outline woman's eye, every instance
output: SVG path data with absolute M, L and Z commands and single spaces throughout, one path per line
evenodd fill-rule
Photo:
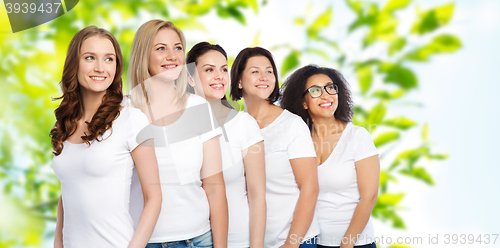
M 228 72 L 228 70 L 229 69 L 226 68 L 222 69 L 222 72 Z
M 106 58 L 105 61 L 110 61 L 108 62 L 114 61 L 113 58 Z
M 258 71 L 253 71 L 250 73 L 258 73 Z
M 206 69 L 206 72 L 212 72 L 214 70 L 212 69 Z
M 174 49 L 176 50 L 183 50 L 181 46 L 179 46 Z
M 155 50 L 159 50 L 162 51 L 166 49 L 163 47 L 159 47 Z
M 92 56 L 89 56 L 85 57 L 85 60 L 92 60 L 95 58 Z
M 274 73 L 272 71 L 268 71 L 265 73 Z
M 318 93 L 320 90 L 317 88 L 311 88 L 310 91 L 312 93 Z

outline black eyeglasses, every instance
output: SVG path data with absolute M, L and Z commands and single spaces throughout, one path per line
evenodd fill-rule
M 308 91 L 312 98 L 316 98 L 320 97 L 323 93 L 323 89 L 330 95 L 335 95 L 339 92 L 338 91 L 337 85 L 333 84 L 327 84 L 329 85 L 322 86 L 318 86 L 316 85 L 312 86 L 305 91 L 304 94 L 305 95 Z

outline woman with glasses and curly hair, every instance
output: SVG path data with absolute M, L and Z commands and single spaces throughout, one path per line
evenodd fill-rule
M 308 124 L 316 150 L 320 191 L 316 208 L 316 212 L 321 232 L 318 236 L 318 247 L 366 247 L 375 248 L 373 226 L 370 216 L 377 198 L 380 169 L 378 154 L 370 135 L 364 128 L 352 124 L 352 102 L 348 84 L 342 75 L 334 69 L 309 65 L 295 71 L 285 82 L 283 86 L 285 88 L 281 102 L 282 107 L 298 115 Z
M 54 247 L 144 247 L 151 236 L 160 212 L 162 198 L 157 164 L 154 149 L 148 144 L 151 140 L 138 134 L 149 124 L 146 116 L 138 109 L 121 105 L 123 97 L 122 90 L 122 81 L 123 59 L 119 45 L 115 38 L 106 30 L 91 26 L 80 30 L 73 38 L 69 46 L 63 71 L 61 86 L 63 94 L 61 103 L 55 111 L 56 120 L 55 127 L 51 130 L 52 144 L 54 151 L 53 165 L 54 171 L 61 183 L 61 194 L 58 205 Z M 133 168 L 138 172 L 144 196 L 144 208 L 140 214 L 141 218 L 135 231 L 128 207 Z

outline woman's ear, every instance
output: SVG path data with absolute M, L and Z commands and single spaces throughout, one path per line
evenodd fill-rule
M 238 84 L 238 88 L 241 89 L 242 89 L 241 79 L 240 79 Z
M 308 107 L 305 101 L 303 101 L 303 107 L 306 111 L 308 108 Z
M 190 75 L 188 77 L 188 83 L 190 86 L 194 88 L 195 86 L 194 78 Z

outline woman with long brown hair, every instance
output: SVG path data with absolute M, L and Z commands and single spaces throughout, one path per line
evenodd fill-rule
M 186 92 L 187 80 L 187 71 L 185 67 L 185 48 L 186 44 L 183 33 L 170 22 L 159 20 L 152 20 L 143 24 L 138 30 L 134 39 L 128 72 L 128 79 L 131 84 L 131 102 L 148 116 L 154 136 L 154 144 L 157 156 L 163 195 L 165 199 L 157 224 L 147 247 L 227 247 L 228 214 L 219 141 L 221 131 L 213 117 L 210 106 L 206 100 L 201 97 Z M 130 210 L 133 218 L 136 222 L 142 207 L 140 185 L 133 179 Z
M 154 149 L 145 143 L 150 142 L 149 137 L 138 136 L 139 132 L 149 124 L 146 117 L 140 110 L 121 105 L 123 97 L 121 76 L 123 69 L 123 59 L 119 45 L 115 38 L 106 30 L 92 26 L 83 29 L 74 36 L 69 46 L 63 71 L 61 86 L 63 94 L 60 106 L 55 110 L 56 122 L 51 134 L 54 153 L 53 165 L 54 171 L 61 182 L 61 195 L 59 200 L 54 245 L 56 247 L 144 247 L 149 239 L 159 215 L 162 199 L 157 166 Z M 141 214 L 141 219 L 135 232 L 128 208 L 130 185 L 134 167 L 138 172 L 144 195 L 144 209 Z

